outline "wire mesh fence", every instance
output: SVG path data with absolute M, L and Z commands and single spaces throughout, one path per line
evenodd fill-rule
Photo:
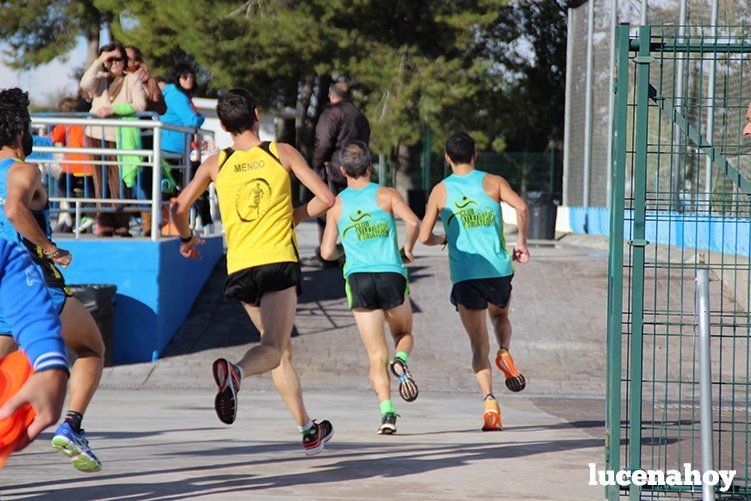
M 642 4 L 641 0 L 591 0 L 571 11 L 569 27 L 571 41 L 569 70 L 567 74 L 568 98 L 566 104 L 566 127 L 568 131 L 568 143 L 564 148 L 566 171 L 564 201 L 567 205 L 604 207 L 608 205 L 610 130 L 610 112 L 611 76 L 614 71 L 611 55 L 612 34 L 618 22 L 637 26 L 640 22 Z M 647 4 L 647 23 L 671 26 L 672 34 L 676 36 L 682 24 L 691 35 L 692 26 L 709 25 L 711 18 L 711 0 L 649 0 Z M 674 83 L 696 95 L 708 96 L 711 67 L 711 54 L 695 53 L 684 69 L 671 63 L 663 66 L 663 78 L 666 85 Z M 725 36 L 731 36 L 751 26 L 751 3 L 747 0 L 719 0 L 717 23 L 725 26 Z M 716 73 L 715 99 L 722 101 L 725 96 L 740 96 L 742 82 L 734 76 L 735 71 L 731 60 L 724 66 L 720 64 Z M 593 2 L 591 89 L 586 88 L 589 11 L 589 2 Z M 589 175 L 585 177 L 586 125 L 587 121 L 585 105 L 587 92 L 591 92 L 591 110 Z M 706 111 L 692 105 L 691 112 L 706 115 Z M 685 7 L 685 23 L 681 23 L 681 3 Z M 699 124 L 702 132 L 706 133 L 706 120 Z M 687 77 L 682 82 L 675 79 L 677 73 Z M 615 2 L 615 25 L 611 12 Z M 683 183 L 696 182 L 689 177 Z M 718 114 L 717 122 L 726 118 Z M 588 176 L 589 182 L 586 190 L 584 185 Z M 735 119 L 735 115 L 729 115 L 727 119 Z M 716 127 L 715 131 L 720 132 L 723 127 Z M 585 191 L 590 194 L 585 201 Z M 692 190 L 694 186 L 688 185 L 687 189 Z
M 618 27 L 617 85 L 615 89 L 614 158 L 609 275 L 607 457 L 608 468 L 681 470 L 684 463 L 701 466 L 701 447 L 695 278 L 698 269 L 709 268 L 712 404 L 714 469 L 737 471 L 730 492 L 716 492 L 719 499 L 748 499 L 751 495 L 751 383 L 751 301 L 751 266 L 749 262 L 751 191 L 751 150 L 742 132 L 751 95 L 748 76 L 751 59 L 751 32 L 743 26 L 722 27 L 661 25 L 644 27 L 629 36 L 629 26 Z M 626 490 L 608 486 L 608 498 L 654 499 L 663 498 L 695 499 L 701 495 L 701 486 L 629 486 Z M 713 97 L 707 76 L 713 73 L 718 92 Z M 714 132 L 708 136 L 708 121 L 714 120 Z

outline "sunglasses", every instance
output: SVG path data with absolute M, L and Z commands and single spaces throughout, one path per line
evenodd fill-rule
M 181 80 L 182 79 L 188 79 L 190 78 L 195 79 L 195 75 L 190 73 L 188 74 L 186 74 L 180 75 Z
M 124 60 L 124 59 L 120 57 L 121 58 L 111 58 L 110 57 L 109 62 L 123 62 Z

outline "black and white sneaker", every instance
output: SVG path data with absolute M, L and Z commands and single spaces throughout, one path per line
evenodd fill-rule
M 395 413 L 389 412 L 382 416 L 382 423 L 378 431 L 379 435 L 390 435 L 396 433 L 396 426 L 397 414 Z
M 418 396 L 419 392 L 418 388 L 409 371 L 406 363 L 396 356 L 389 365 L 391 371 L 397 379 L 399 383 L 399 391 L 400 395 L 405 401 L 410 402 L 414 401 Z
M 215 408 L 218 418 L 224 423 L 229 425 L 235 421 L 237 412 L 238 404 L 237 393 L 240 387 L 240 376 L 236 367 L 226 359 L 221 358 L 214 361 L 212 369 L 214 379 L 218 387 L 218 392 L 215 398 Z
M 302 444 L 306 455 L 309 456 L 315 455 L 323 451 L 326 443 L 333 437 L 334 431 L 333 426 L 328 420 L 323 420 L 320 424 L 313 420 L 315 430 L 311 433 L 304 434 L 302 440 Z

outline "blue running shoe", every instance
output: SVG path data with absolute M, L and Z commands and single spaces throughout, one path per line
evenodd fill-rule
M 68 423 L 64 422 L 58 427 L 52 440 L 52 446 L 63 456 L 71 459 L 74 467 L 80 471 L 90 473 L 97 472 L 102 469 L 101 463 L 91 450 L 85 437 L 85 433 L 83 429 L 77 434 Z

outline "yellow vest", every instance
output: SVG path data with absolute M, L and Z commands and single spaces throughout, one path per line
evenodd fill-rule
M 293 223 L 293 209 L 291 197 L 291 181 L 289 172 L 280 164 L 275 142 L 261 144 L 246 151 L 235 151 L 230 148 L 220 151 L 218 159 L 219 170 L 215 183 L 227 241 L 227 269 L 229 274 L 252 267 L 283 262 L 297 262 L 299 255 Z

